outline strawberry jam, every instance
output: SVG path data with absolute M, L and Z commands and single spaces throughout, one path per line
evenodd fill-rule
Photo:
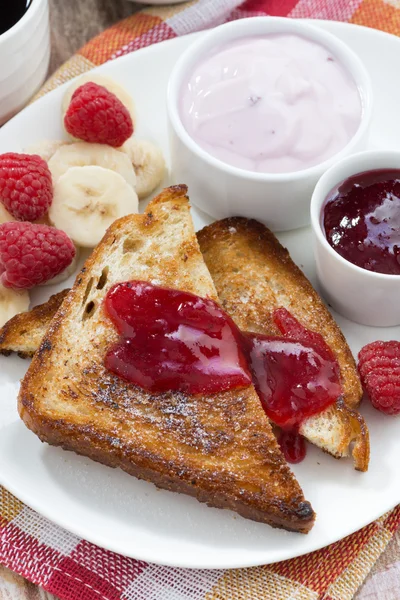
M 390 170 L 377 170 L 360 173 L 346 180 L 330 193 L 323 211 L 323 225 L 328 242 L 339 254 L 352 263 L 362 268 L 380 273 L 400 275 L 400 168 Z
M 336 401 L 341 393 L 339 368 L 332 352 L 320 335 L 303 328 L 300 324 L 286 309 L 281 308 L 274 311 L 273 318 L 283 337 L 248 334 L 249 346 L 249 362 L 253 377 L 253 382 L 268 417 L 277 425 L 285 429 L 297 429 L 304 419 L 323 410 Z
M 181 291 L 162 288 L 139 280 L 115 285 L 108 293 L 105 302 L 106 310 L 121 336 L 121 340 L 107 352 L 105 367 L 124 379 L 152 392 L 175 390 L 192 394 L 212 394 L 238 387 L 251 385 L 251 378 L 245 357 L 238 341 L 239 333 L 233 322 L 215 302 Z
M 294 430 L 282 430 L 278 437 L 278 442 L 280 446 L 281 450 L 285 457 L 288 462 L 295 464 L 301 462 L 305 459 L 306 453 L 306 445 L 304 437 Z
M 281 447 L 290 462 L 299 462 L 305 455 L 304 439 L 296 432 L 304 419 L 323 410 L 336 401 L 341 393 L 339 366 L 332 352 L 321 336 L 304 328 L 287 310 L 282 308 L 274 311 L 273 318 L 282 336 L 266 336 L 259 334 L 241 332 L 230 317 L 213 301 L 185 292 L 163 288 L 141 281 L 133 281 L 114 285 L 105 298 L 105 310 L 120 334 L 120 340 L 108 350 L 105 360 L 106 368 L 122 378 L 151 392 L 173 390 L 193 394 L 213 394 L 236 388 L 248 386 L 253 382 L 267 416 L 282 429 Z

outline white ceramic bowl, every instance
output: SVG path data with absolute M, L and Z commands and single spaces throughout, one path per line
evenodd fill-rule
M 49 17 L 48 0 L 32 0 L 31 5 L 21 19 L 10 29 L 0 36 L 0 125 L 10 118 L 24 106 L 44 82 L 48 69 L 50 53 Z
M 297 228 L 309 224 L 309 211 L 311 194 L 316 183 L 324 171 L 341 158 L 365 148 L 372 112 L 372 89 L 369 76 L 359 57 L 340 40 L 331 34 L 300 21 L 282 18 L 260 17 L 235 21 L 216 28 L 207 33 L 185 51 L 173 70 L 169 82 L 167 98 L 167 108 L 169 117 L 172 173 L 174 182 L 187 184 L 192 202 L 216 219 L 236 215 L 255 218 L 265 222 L 275 231 Z M 292 33 L 302 35 L 328 48 L 347 68 L 359 88 L 362 101 L 362 116 L 360 125 L 355 135 L 342 150 L 323 163 L 297 172 L 269 174 L 246 171 L 227 164 L 212 156 L 200 147 L 190 136 L 182 123 L 179 113 L 179 99 L 182 86 L 193 68 L 212 47 L 243 37 L 266 35 L 270 33 Z
M 327 241 L 322 225 L 322 215 L 323 207 L 328 196 L 335 187 L 350 176 L 370 170 L 400 168 L 400 152 L 379 150 L 363 152 L 346 158 L 329 169 L 321 178 L 315 188 L 311 202 L 311 222 L 313 233 L 317 275 L 323 296 L 335 310 L 352 321 L 371 326 L 394 326 L 400 324 L 400 275 L 388 275 L 369 271 L 352 264 L 336 252 Z

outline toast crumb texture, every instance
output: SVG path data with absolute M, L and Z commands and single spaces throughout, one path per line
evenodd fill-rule
M 61 305 L 69 290 L 67 289 L 52 296 L 46 303 L 36 306 L 32 310 L 18 314 L 8 321 L 0 330 L 0 354 L 9 355 L 16 352 L 21 358 L 31 358 L 38 348 L 51 321 L 57 311 Z

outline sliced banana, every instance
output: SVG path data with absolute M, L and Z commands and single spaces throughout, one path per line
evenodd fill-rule
M 135 171 L 137 180 L 136 185 L 136 191 L 140 199 L 147 197 L 153 191 L 159 186 L 164 177 L 166 168 L 165 161 L 161 149 L 149 141 L 137 139 L 136 136 L 132 136 L 119 148 L 122 152 L 126 153 L 132 163 L 133 167 Z
M 43 140 L 25 148 L 24 152 L 28 154 L 35 154 L 40 156 L 44 160 L 45 160 L 47 163 L 59 148 L 70 143 L 65 140 Z
M 27 311 L 29 308 L 30 298 L 27 290 L 16 290 L 9 288 L 7 288 L 0 284 L 0 327 L 2 327 L 6 322 L 17 314 Z
M 136 185 L 136 175 L 132 163 L 127 155 L 109 146 L 101 144 L 92 144 L 84 142 L 79 142 L 63 146 L 57 150 L 48 163 L 49 168 L 51 172 L 54 184 L 72 167 L 96 166 L 111 170 L 121 175 L 133 189 Z
M 74 258 L 71 263 L 67 268 L 52 279 L 42 284 L 44 286 L 53 285 L 58 284 L 63 282 L 71 276 L 76 272 L 79 259 L 80 253 L 79 247 L 76 246 L 76 252 Z
M 1 202 L 0 203 L 0 224 L 11 222 L 15 221 L 14 217 L 7 211 Z
M 138 213 L 138 199 L 137 194 L 121 175 L 111 170 L 96 166 L 86 166 L 82 167 L 72 167 L 59 177 L 54 186 L 54 197 L 49 212 L 50 221 L 58 228 L 66 232 L 75 243 L 83 247 L 94 247 L 100 242 L 106 230 L 114 220 L 132 213 Z
M 112 79 L 101 75 L 91 73 L 87 73 L 74 80 L 65 92 L 62 102 L 62 118 L 64 122 L 65 113 L 67 112 L 72 96 L 76 89 L 85 83 L 92 82 L 104 87 L 116 96 L 124 105 L 128 110 L 135 126 L 135 108 L 133 100 L 130 94 L 122 86 Z

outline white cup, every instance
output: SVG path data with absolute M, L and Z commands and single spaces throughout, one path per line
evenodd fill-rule
M 392 275 L 373 272 L 354 265 L 339 254 L 330 246 L 323 231 L 322 216 L 324 204 L 331 191 L 347 178 L 362 172 L 380 169 L 400 169 L 400 152 L 390 151 L 367 151 L 346 158 L 329 169 L 321 178 L 315 188 L 311 202 L 311 224 L 313 232 L 317 275 L 323 296 L 335 310 L 352 321 L 369 326 L 394 326 L 400 324 L 400 275 Z
M 167 106 L 170 129 L 171 162 L 173 181 L 188 184 L 191 201 L 208 214 L 217 219 L 237 215 L 259 219 L 276 231 L 292 229 L 308 224 L 310 217 L 310 201 L 313 189 L 320 176 L 333 164 L 343 157 L 365 148 L 372 114 L 372 88 L 369 76 L 361 60 L 344 42 L 327 32 L 303 22 L 284 18 L 259 17 L 235 21 L 216 28 L 206 33 L 186 50 L 176 64 L 170 77 L 167 98 Z M 356 133 L 341 151 L 322 163 L 297 172 L 272 174 L 247 171 L 227 164 L 209 154 L 196 143 L 185 129 L 179 114 L 179 100 L 183 83 L 195 65 L 214 47 L 242 37 L 266 35 L 271 33 L 291 33 L 303 36 L 328 48 L 346 67 L 354 79 L 360 91 L 363 107 L 360 125 Z
M 0 125 L 17 113 L 29 100 L 41 86 L 46 78 L 50 56 L 50 41 L 48 0 L 32 0 L 31 4 L 20 20 L 10 29 L 0 35 Z M 12 2 L 14 0 L 4 0 Z

